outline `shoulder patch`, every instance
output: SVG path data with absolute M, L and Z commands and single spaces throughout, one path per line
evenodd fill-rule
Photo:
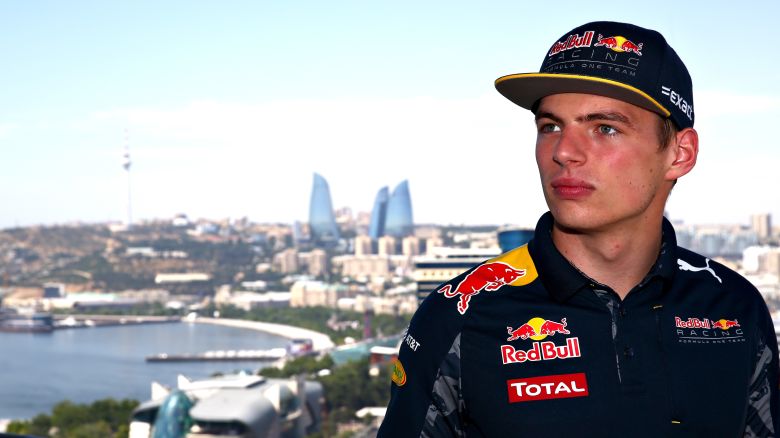
M 526 244 L 505 253 L 495 258 L 488 261 L 487 263 L 496 262 L 501 262 L 509 265 L 516 269 L 525 271 L 525 275 L 517 278 L 508 284 L 512 286 L 522 286 L 532 283 L 538 276 L 538 274 Z
M 525 245 L 498 257 L 487 261 L 471 269 L 460 281 L 446 284 L 435 291 L 442 294 L 447 298 L 459 297 L 457 309 L 462 316 L 467 312 L 472 297 L 477 295 L 482 291 L 493 292 L 506 285 L 519 286 L 527 285 L 537 278 L 538 274 L 526 246 Z
M 391 379 L 394 383 L 400 387 L 405 385 L 407 378 L 404 368 L 402 364 L 398 358 L 394 358 L 392 362 L 391 375 Z
M 477 266 L 472 270 L 453 288 L 451 284 L 446 284 L 436 291 L 443 294 L 447 298 L 460 297 L 457 306 L 459 313 L 463 315 L 468 310 L 470 301 L 472 297 L 478 294 L 483 290 L 490 292 L 494 291 L 526 275 L 525 270 L 518 269 L 504 262 L 498 262 L 488 261 Z

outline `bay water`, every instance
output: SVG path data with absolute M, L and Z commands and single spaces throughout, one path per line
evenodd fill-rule
M 176 354 L 205 352 L 211 350 L 267 349 L 287 346 L 287 339 L 260 331 L 207 324 L 179 322 L 169 323 L 70 329 L 60 329 L 48 334 L 0 333 L 0 419 L 28 419 L 40 413 L 50 414 L 54 404 L 66 399 L 78 403 L 89 403 L 103 398 L 149 400 L 152 380 L 174 388 L 178 373 L 193 379 L 206 378 L 217 372 L 227 373 L 239 370 L 255 370 L 269 363 L 256 361 L 206 362 L 146 362 L 145 357 L 161 353 Z

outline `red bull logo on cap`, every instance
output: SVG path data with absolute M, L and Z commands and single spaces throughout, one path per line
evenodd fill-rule
M 640 56 L 643 54 L 641 52 L 643 43 L 636 44 L 630 40 L 622 36 L 611 36 L 605 37 L 599 34 L 596 43 L 592 45 L 595 47 L 603 46 L 617 52 L 632 52 Z
M 581 36 L 578 34 L 573 34 L 568 36 L 564 42 L 557 41 L 550 50 L 548 57 L 567 50 L 585 47 L 590 47 L 593 41 L 594 31 L 587 31 Z
M 494 291 L 507 284 L 511 283 L 517 279 L 526 275 L 526 269 L 517 269 L 506 263 L 500 262 L 493 262 L 491 263 L 485 263 L 477 267 L 468 274 L 453 288 L 451 284 L 446 284 L 436 291 L 443 294 L 447 298 L 460 297 L 457 306 L 458 312 L 463 315 L 468 310 L 471 298 L 483 290 L 490 291 Z
M 740 326 L 737 320 L 722 319 L 716 320 L 712 320 L 705 318 L 701 319 L 697 318 L 688 318 L 686 321 L 679 317 L 675 317 L 675 325 L 677 328 L 706 329 L 717 328 L 723 330 L 727 330 L 733 327 L 740 327 Z

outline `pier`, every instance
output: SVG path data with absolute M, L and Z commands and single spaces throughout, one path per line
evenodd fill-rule
M 181 317 L 175 316 L 145 316 L 123 315 L 55 315 L 53 325 L 54 329 L 83 328 L 146 324 L 168 323 L 181 322 Z
M 279 347 L 266 350 L 217 350 L 200 353 L 169 354 L 163 353 L 146 357 L 146 362 L 174 362 L 197 361 L 272 361 L 284 358 L 287 354 L 287 349 Z

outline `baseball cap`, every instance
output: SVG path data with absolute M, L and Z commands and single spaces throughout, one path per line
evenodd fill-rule
M 600 21 L 582 25 L 565 34 L 553 44 L 547 53 L 538 72 L 507 75 L 497 79 L 494 84 L 500 93 L 519 106 L 534 111 L 538 100 L 548 95 L 562 93 L 582 93 L 602 95 L 630 103 L 657 113 L 663 117 L 670 118 L 680 130 L 694 125 L 692 83 L 689 73 L 683 62 L 661 34 L 656 31 L 625 23 Z

